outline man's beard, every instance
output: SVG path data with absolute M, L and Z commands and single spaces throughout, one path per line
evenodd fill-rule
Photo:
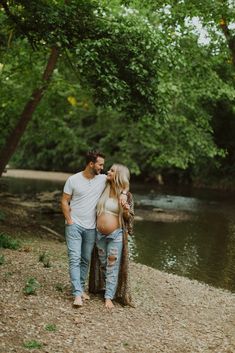
M 94 176 L 95 175 L 99 175 L 100 173 L 100 171 L 97 171 L 95 168 L 93 171 Z

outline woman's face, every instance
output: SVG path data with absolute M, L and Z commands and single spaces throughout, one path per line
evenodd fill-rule
M 107 180 L 112 181 L 114 180 L 115 174 L 116 173 L 113 166 L 112 166 L 107 173 Z

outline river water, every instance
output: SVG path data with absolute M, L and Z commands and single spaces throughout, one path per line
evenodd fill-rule
M 147 184 L 132 185 L 132 190 L 136 203 L 143 208 L 151 209 L 158 208 L 165 210 L 177 210 L 185 212 L 191 216 L 187 221 L 169 222 L 135 221 L 135 236 L 130 240 L 131 257 L 134 261 L 168 272 L 184 276 L 235 292 L 235 194 L 209 190 L 199 190 L 191 188 L 159 187 Z M 39 192 L 48 191 L 62 190 L 64 183 L 10 178 L 5 178 L 0 182 L 4 184 L 4 189 L 15 194 L 23 194 L 34 195 Z M 63 215 L 55 215 L 49 226 L 63 234 Z M 48 225 L 47 215 L 43 215 Z

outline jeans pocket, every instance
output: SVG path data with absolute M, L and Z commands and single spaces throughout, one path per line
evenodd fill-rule
M 71 223 L 73 224 L 65 224 L 65 234 L 66 236 L 70 235 L 74 233 L 75 230 L 76 232 L 76 228 L 74 228 L 75 223 Z

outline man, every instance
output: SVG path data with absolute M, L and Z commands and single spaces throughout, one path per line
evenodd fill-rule
M 89 296 L 84 292 L 85 286 L 85 282 L 87 277 L 91 255 L 94 246 L 96 235 L 96 206 L 101 195 L 105 187 L 106 179 L 106 175 L 100 174 L 104 167 L 104 155 L 96 151 L 89 151 L 86 156 L 86 166 L 84 170 L 69 177 L 65 184 L 61 203 L 63 212 L 65 219 L 65 233 L 68 250 L 70 276 L 72 287 L 72 292 L 75 298 L 73 304 L 75 306 L 82 306 L 82 300 L 89 299 Z M 123 190 L 120 200 L 126 203 L 126 190 Z

